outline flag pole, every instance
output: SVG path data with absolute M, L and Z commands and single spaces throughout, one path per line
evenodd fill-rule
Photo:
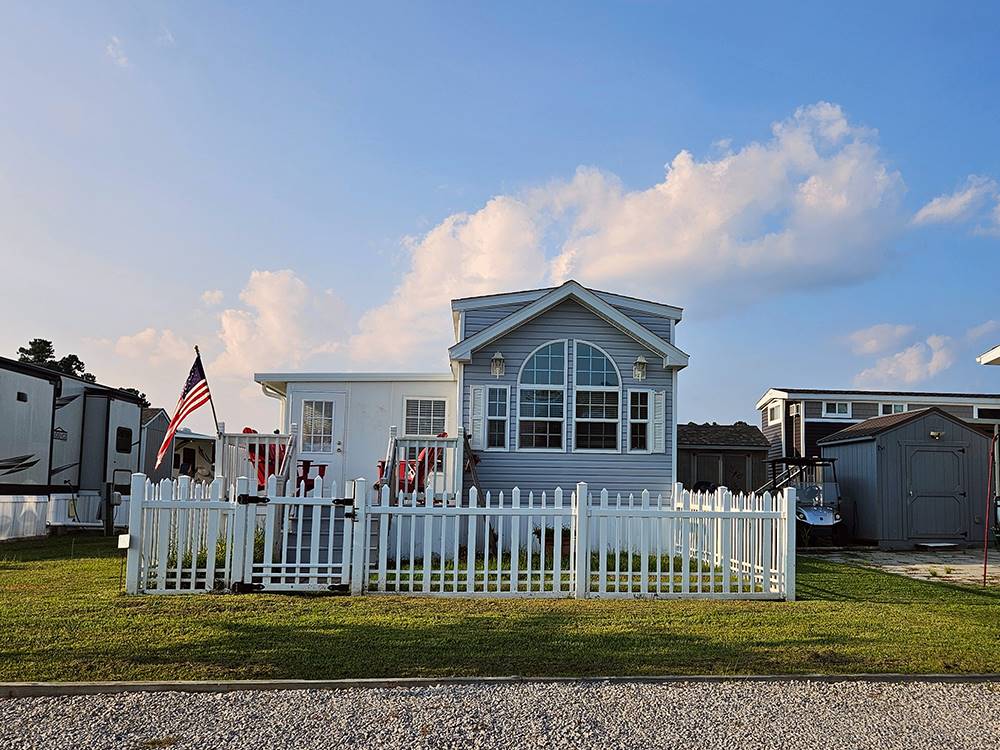
M 207 372 L 204 367 L 203 363 L 201 363 L 201 358 L 199 347 L 196 344 L 194 347 L 197 359 L 201 364 L 202 370 L 205 374 L 205 382 L 209 392 L 209 401 L 212 408 L 213 418 L 215 422 L 217 436 L 221 436 L 221 432 L 214 402 L 214 399 L 211 395 L 211 390 L 207 378 Z

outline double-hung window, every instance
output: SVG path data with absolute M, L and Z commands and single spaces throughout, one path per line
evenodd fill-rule
M 307 453 L 331 453 L 333 449 L 333 433 L 334 405 L 332 401 L 312 400 L 303 400 L 302 405 L 302 424 L 301 451 Z
M 628 449 L 629 453 L 647 453 L 651 451 L 650 430 L 650 400 L 651 392 L 647 390 L 631 390 L 628 392 L 629 400 L 628 408 L 629 442 Z
M 487 387 L 486 450 L 506 450 L 508 446 L 508 429 L 509 391 L 507 387 Z
M 404 435 L 410 436 L 433 437 L 445 432 L 446 418 L 446 400 L 442 399 L 418 398 L 406 398 L 404 404 Z
M 520 372 L 518 386 L 518 449 L 549 450 L 564 450 L 564 438 L 566 375 L 566 344 L 563 340 L 542 345 L 525 360 Z
M 823 409 L 823 417 L 846 419 L 851 417 L 851 406 L 849 402 L 824 402 Z
M 574 434 L 574 450 L 619 451 L 620 419 L 621 408 L 620 399 L 620 379 L 615 365 L 605 353 L 595 346 L 578 340 L 575 345 Z

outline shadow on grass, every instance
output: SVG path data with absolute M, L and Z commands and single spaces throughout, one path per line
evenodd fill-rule
M 130 655 L 129 668 L 141 674 L 169 672 L 179 664 L 192 665 L 210 675 L 238 673 L 241 677 L 319 679 L 356 677 L 509 675 L 592 676 L 628 674 L 669 674 L 864 671 L 872 666 L 864 654 L 853 650 L 857 637 L 826 635 L 804 638 L 718 637 L 694 632 L 676 623 L 667 628 L 644 628 L 645 620 L 630 629 L 614 622 L 600 622 L 552 612 L 533 616 L 486 620 L 473 617 L 463 622 L 429 620 L 420 624 L 360 623 L 223 622 L 211 636 L 189 644 L 155 644 Z

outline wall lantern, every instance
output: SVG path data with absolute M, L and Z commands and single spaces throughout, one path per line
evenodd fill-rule
M 633 366 L 633 378 L 637 381 L 641 381 L 645 380 L 647 373 L 647 362 L 643 355 L 636 356 Z
M 929 435 L 932 439 L 936 440 L 940 440 L 944 435 L 944 431 L 930 431 Z
M 505 374 L 505 362 L 502 353 L 498 351 L 493 356 L 490 361 L 491 369 L 491 374 L 498 379 Z

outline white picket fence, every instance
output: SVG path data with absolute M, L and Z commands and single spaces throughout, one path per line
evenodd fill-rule
M 184 480 L 153 485 L 137 474 L 132 483 L 126 588 L 129 593 L 176 593 L 217 590 L 250 591 L 314 591 L 466 597 L 575 597 L 795 599 L 795 494 L 791 488 L 775 494 L 692 493 L 677 485 L 671 495 L 594 493 L 582 482 L 572 491 L 479 493 L 474 487 L 462 498 L 451 492 L 391 493 L 387 486 L 369 494 L 364 479 L 349 483 L 342 498 L 320 480 L 307 494 L 304 484 L 282 497 L 274 476 L 268 481 L 265 496 L 258 496 L 242 477 L 223 500 L 221 477 L 209 487 L 195 490 Z

